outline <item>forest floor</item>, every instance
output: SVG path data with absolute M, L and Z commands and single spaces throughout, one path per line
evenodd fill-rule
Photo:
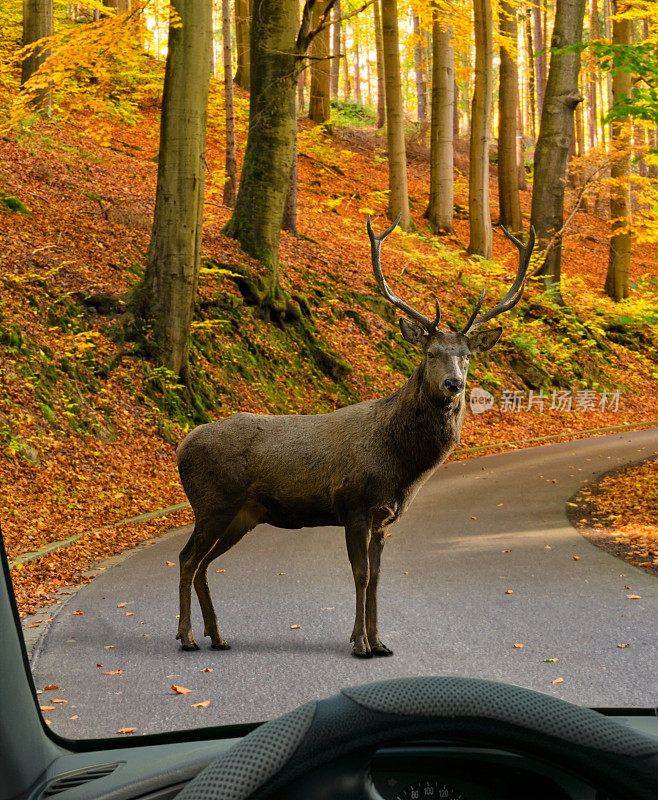
M 231 211 L 222 205 L 224 142 L 221 92 L 212 91 L 207 158 L 208 182 L 199 300 L 190 348 L 197 401 L 189 410 L 169 377 L 150 363 L 127 333 L 131 328 L 130 294 L 143 272 L 156 185 L 159 111 L 155 104 L 141 109 L 137 125 L 115 124 L 110 141 L 102 145 L 83 133 L 83 121 L 42 121 L 0 138 L 0 491 L 3 534 L 9 560 L 75 534 L 88 532 L 68 547 L 14 567 L 12 575 L 22 614 L 54 600 L 58 587 L 79 581 L 90 564 L 191 519 L 189 509 L 147 523 L 100 527 L 185 501 L 175 466 L 174 447 L 194 424 L 241 410 L 263 413 L 318 413 L 396 390 L 416 366 L 418 354 L 400 338 L 392 308 L 380 297 L 372 277 L 365 217 L 370 212 L 376 230 L 386 226 L 387 175 L 384 137 L 372 127 L 353 131 L 342 122 L 329 134 L 302 118 L 299 124 L 299 235 L 281 234 L 280 265 L 283 287 L 307 299 L 311 322 L 278 328 L 259 319 L 237 291 L 231 268 L 260 268 L 220 231 Z M 658 265 L 655 245 L 638 245 L 633 251 L 631 299 L 615 305 L 602 292 L 607 262 L 607 223 L 603 216 L 578 212 L 564 240 L 563 257 L 565 308 L 556 307 L 538 283 L 531 283 L 517 312 L 506 316 L 501 344 L 473 364 L 469 387 L 481 386 L 495 397 L 494 406 L 483 413 L 466 415 L 459 458 L 489 448 L 519 447 L 543 437 L 576 438 L 596 429 L 647 424 L 658 419 L 657 333 L 651 324 L 658 302 Z M 432 237 L 424 218 L 430 170 L 424 146 L 410 144 L 409 191 L 415 231 L 389 236 L 382 257 L 384 272 L 395 291 L 421 310 L 431 309 L 436 292 L 449 325 L 463 324 L 483 284 L 492 303 L 502 295 L 516 270 L 517 253 L 496 227 L 492 262 L 467 256 L 468 216 L 459 212 L 453 237 Z M 246 141 L 248 97 L 237 91 L 239 161 Z M 467 209 L 467 180 L 457 168 L 455 202 Z M 491 215 L 497 218 L 497 186 L 492 170 Z M 26 213 L 12 209 L 1 198 L 18 198 Z M 528 222 L 531 194 L 524 191 L 521 206 Z
M 612 471 L 578 492 L 568 505 L 568 515 L 573 524 L 591 541 L 605 550 L 658 577 L 658 459 L 654 457 L 640 464 Z

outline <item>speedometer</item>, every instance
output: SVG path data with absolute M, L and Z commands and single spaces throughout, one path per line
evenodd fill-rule
M 396 800 L 427 800 L 430 798 L 444 800 L 469 800 L 466 796 L 452 786 L 441 781 L 431 779 L 409 785 L 397 794 Z

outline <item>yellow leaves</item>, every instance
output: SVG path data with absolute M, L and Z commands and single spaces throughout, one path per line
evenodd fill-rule
M 512 646 L 516 649 L 521 649 L 525 646 L 521 643 L 516 643 Z
M 116 670 L 112 670 L 104 672 L 101 674 L 108 675 L 118 675 L 123 673 L 123 669 L 120 669 Z
M 198 703 L 192 704 L 192 706 L 190 707 L 197 708 L 205 708 L 209 706 L 211 701 L 207 700 Z
M 551 681 L 552 684 L 560 684 L 564 682 L 564 679 L 561 677 L 559 677 Z
M 291 630 L 296 630 L 301 628 L 301 625 L 297 624 L 294 624 L 289 626 Z
M 627 594 L 627 599 L 632 600 L 637 600 L 641 599 L 641 596 L 639 595 L 633 594 L 629 594 L 628 596 Z

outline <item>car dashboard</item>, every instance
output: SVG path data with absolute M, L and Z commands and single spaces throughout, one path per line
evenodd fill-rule
M 493 748 L 467 746 L 458 741 L 425 739 L 393 743 L 373 751 L 362 751 L 330 762 L 272 796 L 278 800 L 357 800 L 523 800 L 626 800 L 607 796 L 596 784 L 596 775 L 587 779 L 573 774 L 561 765 Z M 56 759 L 42 778 L 24 800 L 115 800 L 173 800 L 203 768 L 227 751 L 238 739 L 216 739 L 119 748 L 66 754 Z M 658 740 L 658 717 L 652 708 L 623 716 L 611 711 L 620 721 Z

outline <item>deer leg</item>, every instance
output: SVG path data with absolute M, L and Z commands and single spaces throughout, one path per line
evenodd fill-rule
M 196 523 L 192 535 L 179 555 L 180 567 L 179 596 L 180 607 L 178 631 L 176 636 L 181 642 L 182 650 L 195 650 L 199 649 L 192 635 L 191 616 L 191 592 L 192 582 L 199 567 L 205 556 L 209 554 L 218 538 L 223 532 L 230 519 L 226 517 L 222 520 L 215 521 L 212 525 Z
M 370 530 L 365 518 L 348 523 L 345 527 L 347 548 L 355 582 L 356 596 L 356 614 L 354 627 L 350 641 L 353 642 L 353 654 L 358 657 L 367 658 L 372 656 L 366 630 L 366 593 L 369 581 L 369 567 L 368 548 L 370 536 Z
M 227 551 L 239 541 L 253 526 L 249 517 L 240 511 L 232 521 L 221 536 L 214 544 L 210 551 L 201 561 L 194 577 L 194 586 L 200 605 L 204 621 L 204 635 L 211 637 L 211 649 L 230 649 L 230 645 L 225 641 L 219 630 L 216 616 L 207 580 L 207 570 L 212 561 Z
M 373 655 L 378 656 L 389 656 L 394 653 L 381 642 L 378 630 L 377 607 L 377 595 L 381 555 L 384 546 L 385 536 L 385 529 L 376 529 L 372 533 L 368 551 L 370 575 L 366 593 L 366 628 L 368 641 Z

